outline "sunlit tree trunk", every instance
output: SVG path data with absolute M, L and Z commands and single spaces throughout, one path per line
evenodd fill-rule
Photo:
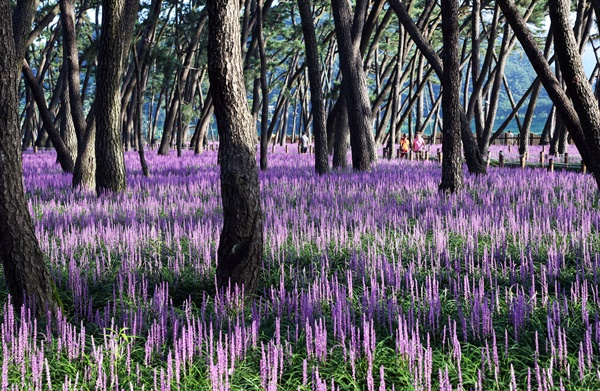
M 126 57 L 132 36 L 134 24 L 137 16 L 137 2 L 133 0 L 103 0 L 102 15 L 102 30 L 100 42 L 98 65 L 96 81 L 97 85 L 95 106 L 96 112 L 96 138 L 95 143 L 96 151 L 96 191 L 98 195 L 106 191 L 118 192 L 124 190 L 126 186 L 126 178 L 121 129 L 121 105 L 120 92 L 124 58 Z

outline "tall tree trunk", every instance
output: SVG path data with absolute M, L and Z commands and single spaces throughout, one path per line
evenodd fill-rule
M 219 288 L 223 289 L 230 285 L 244 286 L 247 292 L 253 293 L 257 290 L 261 268 L 263 245 L 263 225 L 255 151 L 256 134 L 246 100 L 241 53 L 239 17 L 239 5 L 237 1 L 215 0 L 207 3 L 209 18 L 209 76 L 212 87 L 215 111 L 218 126 L 220 146 L 219 150 L 221 189 L 224 219 L 218 250 L 217 281 Z
M 342 86 L 342 93 L 345 97 L 348 115 L 348 123 L 350 131 L 350 138 L 352 154 L 353 169 L 359 171 L 368 171 L 371 167 L 371 163 L 375 161 L 375 150 L 370 103 L 365 74 L 359 48 L 360 40 L 352 37 L 363 29 L 353 23 L 352 11 L 349 3 L 345 0 L 332 0 L 332 7 L 339 50 L 340 66 L 343 77 Z M 360 4 L 364 5 L 365 0 L 359 0 Z M 355 21 L 360 21 L 362 17 L 357 17 Z M 359 10 L 354 11 L 359 14 Z
M 61 305 L 53 281 L 36 237 L 33 222 L 28 210 L 23 183 L 22 161 L 20 148 L 19 119 L 18 115 L 19 101 L 18 89 L 19 85 L 19 72 L 24 57 L 26 37 L 29 32 L 37 1 L 19 1 L 13 13 L 8 1 L 0 1 L 0 81 L 0 155 L 2 159 L 0 166 L 0 258 L 2 262 L 5 280 L 14 304 L 19 308 L 25 301 L 36 305 L 37 316 L 44 317 L 47 309 L 54 312 Z
M 96 115 L 96 138 L 95 142 L 97 167 L 96 172 L 96 191 L 98 195 L 106 191 L 119 192 L 126 188 L 126 178 L 121 130 L 121 104 L 120 95 L 121 79 L 124 60 L 131 42 L 134 24 L 137 16 L 137 2 L 133 0 L 103 0 L 102 15 L 102 31 L 100 42 L 99 56 L 97 73 L 96 112 L 103 115 Z
M 419 49 L 425 56 L 435 71 L 439 79 L 443 81 L 443 69 L 441 60 L 425 37 L 421 33 L 399 0 L 388 0 L 394 10 L 400 22 L 411 37 Z M 469 121 L 462 105 L 459 107 L 461 122 L 461 139 L 463 144 L 463 148 L 469 172 L 476 174 L 486 174 L 486 165 L 482 157 L 471 129 Z
M 322 75 L 322 71 L 320 65 L 320 60 L 311 7 L 310 0 L 298 0 L 299 9 L 302 21 L 303 35 L 304 35 L 310 87 L 312 109 L 314 121 L 313 124 L 313 134 L 315 138 L 315 169 L 318 174 L 323 174 L 329 171 L 327 147 L 326 117 L 321 83 Z
M 461 116 L 459 107 L 460 97 L 460 64 L 459 49 L 458 6 L 458 0 L 442 0 L 441 6 L 444 11 L 442 15 L 442 26 L 444 50 L 444 63 L 442 99 L 443 125 L 444 139 L 442 145 L 443 156 L 442 169 L 442 178 L 439 187 L 439 191 L 454 192 L 461 189 L 463 185 L 462 162 L 460 143 Z
M 260 169 L 265 171 L 268 167 L 268 145 L 270 137 L 268 130 L 269 102 L 269 89 L 267 79 L 267 63 L 264 33 L 263 34 L 264 21 L 262 15 L 263 4 L 264 0 L 257 0 L 257 16 L 258 20 L 257 29 L 257 36 L 260 61 L 260 80 L 262 100 L 261 109 L 261 121 L 260 156 Z M 275 122 L 275 116 L 271 121 Z
M 142 77 L 141 72 L 142 72 L 135 47 L 134 49 L 135 76 L 137 80 L 136 97 L 137 106 L 136 108 L 137 126 L 135 127 L 136 131 L 138 150 L 142 172 L 145 177 L 149 177 L 150 175 L 148 166 L 145 157 L 144 146 L 142 132 L 143 104 L 143 93 L 144 87 L 141 79 Z

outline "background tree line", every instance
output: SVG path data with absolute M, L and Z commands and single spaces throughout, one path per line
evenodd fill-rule
M 157 147 L 161 155 L 189 146 L 200 154 L 206 142 L 216 138 L 213 101 L 207 75 L 207 14 L 203 1 L 142 1 L 140 5 L 132 46 L 125 61 L 121 97 L 122 141 L 126 149 L 138 149 L 139 142 L 137 134 L 141 132 L 142 143 Z M 340 115 L 338 102 L 343 90 L 340 46 L 334 18 L 334 1 L 280 2 L 251 0 L 243 2 L 240 18 L 247 98 L 259 135 L 266 133 L 263 143 L 292 141 L 303 131 L 312 129 L 314 119 L 305 42 L 299 5 L 308 4 L 318 48 L 318 61 L 322 69 L 320 84 L 327 118 L 328 150 L 343 149 L 349 141 L 335 143 L 335 129 Z M 498 6 L 492 1 L 467 1 L 459 8 L 462 98 L 472 109 L 468 111 L 472 128 L 476 129 L 480 152 L 485 156 L 489 142 L 507 118 L 505 129 L 525 134 L 533 127 L 544 132 L 543 142 L 554 142 L 557 152 L 564 147 L 554 129 L 561 126 L 550 112 L 552 106 L 543 88 L 535 95 L 530 88 L 536 77 Z M 368 97 L 375 143 L 381 145 L 405 132 L 411 137 L 417 130 L 433 134 L 441 131 L 444 118 L 440 115 L 441 93 L 439 77 L 411 38 L 393 5 L 400 1 L 357 2 L 348 12 L 364 26 L 359 45 Z M 33 25 L 37 34 L 25 56 L 36 80 L 21 86 L 23 148 L 49 146 L 52 142 L 32 93 L 32 84 L 40 85 L 50 115 L 73 158 L 77 155 L 70 120 L 66 79 L 65 24 L 60 4 L 49 0 L 41 2 Z M 90 0 L 73 3 L 74 35 L 79 60 L 80 98 L 85 116 L 89 112 L 96 88 L 97 57 L 99 50 L 101 3 Z M 440 8 L 431 1 L 404 1 L 401 5 L 436 52 L 442 49 Z M 542 26 L 545 2 L 522 2 L 521 8 L 530 22 Z M 588 7 L 580 7 L 589 31 L 593 19 Z M 269 153 L 264 145 L 261 150 L 263 155 Z M 334 165 L 345 165 L 338 158 Z

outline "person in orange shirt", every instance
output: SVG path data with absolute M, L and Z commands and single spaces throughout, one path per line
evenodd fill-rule
M 401 158 L 405 158 L 409 150 L 410 146 L 410 144 L 409 139 L 408 139 L 406 134 L 403 134 L 401 139 L 400 142 L 400 156 Z

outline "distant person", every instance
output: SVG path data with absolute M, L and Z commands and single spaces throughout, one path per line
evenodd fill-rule
M 400 157 L 405 159 L 407 155 L 410 148 L 410 142 L 406 134 L 403 134 L 400 141 Z
M 416 156 L 417 160 L 420 160 L 424 151 L 425 147 L 425 142 L 420 132 L 417 132 L 415 138 L 413 142 L 413 151 Z
M 306 132 L 303 132 L 303 133 L 300 139 L 300 153 L 303 154 L 307 153 L 309 141 L 309 138 Z

